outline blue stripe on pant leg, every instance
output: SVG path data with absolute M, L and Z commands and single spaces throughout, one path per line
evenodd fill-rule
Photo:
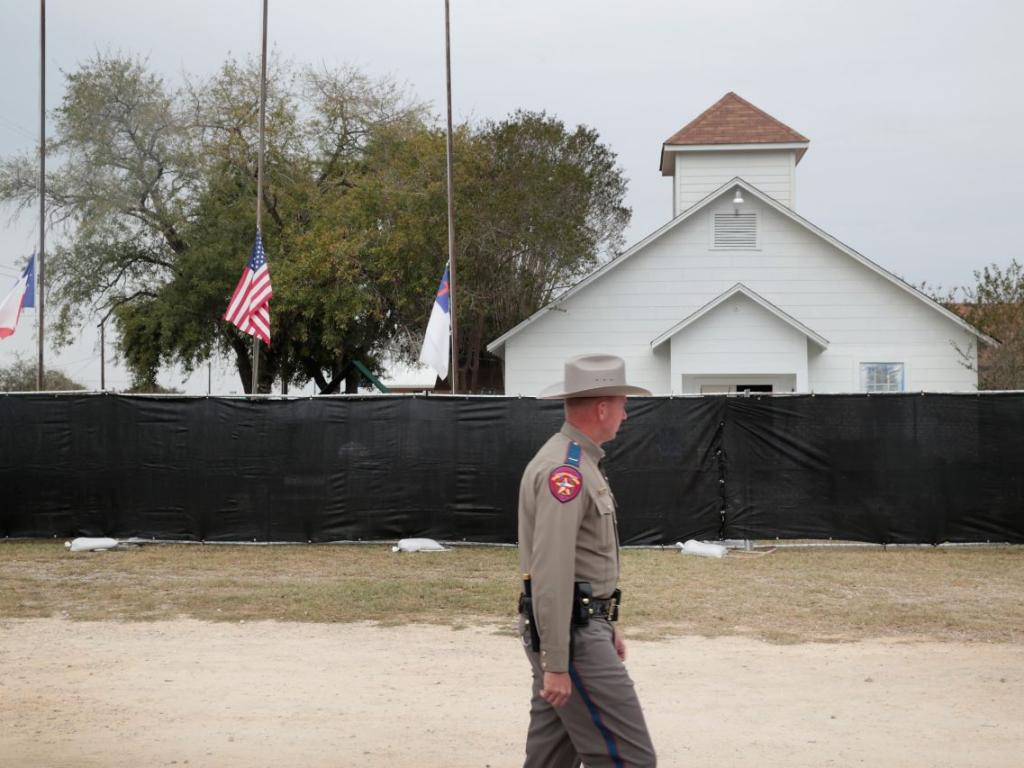
M 601 715 L 586 689 L 574 664 L 570 663 L 569 668 L 570 678 L 578 689 L 594 723 L 603 737 L 609 754 L 616 768 L 624 768 L 624 764 L 619 754 L 614 736 L 603 722 Z

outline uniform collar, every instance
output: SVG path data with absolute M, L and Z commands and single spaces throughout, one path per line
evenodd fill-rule
M 589 437 L 568 422 L 563 422 L 560 433 L 579 444 L 583 450 L 595 463 L 600 461 L 605 455 L 604 450 L 595 442 Z

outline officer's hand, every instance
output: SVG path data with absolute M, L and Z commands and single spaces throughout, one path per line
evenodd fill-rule
M 570 675 L 566 672 L 561 673 L 555 672 L 544 672 L 543 687 L 540 693 L 542 698 L 554 707 L 560 707 L 565 705 L 571 696 L 572 690 Z
M 617 654 L 621 661 L 625 662 L 627 653 L 626 646 L 623 633 L 617 624 L 613 624 L 613 634 L 614 644 Z

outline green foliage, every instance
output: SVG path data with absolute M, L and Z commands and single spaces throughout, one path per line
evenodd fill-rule
M 1013 259 L 1005 270 L 994 263 L 974 273 L 975 285 L 961 287 L 953 296 L 955 309 L 970 323 L 1000 341 L 999 347 L 980 345 L 977 350 L 978 389 L 989 390 L 1024 389 L 1024 266 Z M 970 350 L 960 350 L 969 368 L 973 366 Z
M 58 315 L 50 327 L 60 341 L 70 341 L 89 314 L 114 317 L 118 347 L 139 388 L 154 388 L 158 369 L 174 363 L 191 372 L 216 352 L 233 351 L 245 391 L 251 382 L 251 339 L 220 319 L 250 252 L 255 233 L 258 93 L 258 67 L 230 60 L 213 76 L 173 90 L 136 58 L 99 54 L 68 77 L 68 88 L 56 115 L 56 137 L 48 151 L 58 160 L 48 180 L 49 211 L 69 232 L 48 261 L 49 288 Z M 284 386 L 315 380 L 323 392 L 354 387 L 351 363 L 358 359 L 374 370 L 385 352 L 407 360 L 415 358 L 447 252 L 445 135 L 429 122 L 426 108 L 389 80 L 373 81 L 355 70 L 299 70 L 272 61 L 268 77 L 263 233 L 274 289 L 271 311 L 273 344 L 262 348 L 260 392 L 278 378 Z M 618 249 L 630 212 L 622 206 L 626 185 L 614 156 L 589 128 L 571 130 L 547 114 L 516 113 L 504 121 L 461 126 L 455 138 L 457 293 L 462 379 L 474 390 L 500 387 L 500 367 L 482 351 L 486 343 L 526 317 Z M 33 157 L 0 161 L 0 198 L 27 207 L 34 201 Z
M 137 382 L 123 392 L 127 394 L 163 394 L 176 395 L 183 394 L 181 390 L 173 387 L 165 387 L 154 382 Z
M 994 263 L 974 272 L 975 284 L 946 290 L 923 282 L 915 287 L 958 315 L 975 327 L 998 341 L 998 347 L 972 340 L 966 347 L 954 344 L 963 366 L 977 373 L 979 390 L 1003 390 L 1024 389 L 1024 266 L 1014 259 L 1005 269 Z
M 0 368 L 0 391 L 7 392 L 27 392 L 36 391 L 37 377 L 37 361 L 16 355 L 15 361 L 5 368 Z M 46 369 L 44 373 L 44 391 L 85 391 L 86 387 L 74 381 L 59 369 Z
M 559 121 L 542 113 L 517 112 L 504 121 L 461 127 L 454 136 L 457 277 L 456 300 L 460 330 L 460 379 L 470 391 L 501 390 L 500 365 L 484 351 L 485 344 L 525 319 L 618 250 L 631 212 L 621 204 L 627 187 L 614 155 L 591 129 L 580 127 L 571 132 Z M 366 178 L 347 199 L 355 228 L 366 237 L 364 250 L 382 267 L 374 277 L 408 342 L 407 353 L 418 346 L 432 294 L 446 259 L 434 256 L 430 270 L 418 269 L 419 254 L 447 254 L 447 206 L 445 190 L 445 137 L 442 131 L 424 126 L 415 130 L 381 132 L 369 147 Z

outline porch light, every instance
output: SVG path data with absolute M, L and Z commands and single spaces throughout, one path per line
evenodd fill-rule
M 734 205 L 742 205 L 744 202 L 740 187 L 736 187 L 735 195 L 733 201 L 732 201 Z

